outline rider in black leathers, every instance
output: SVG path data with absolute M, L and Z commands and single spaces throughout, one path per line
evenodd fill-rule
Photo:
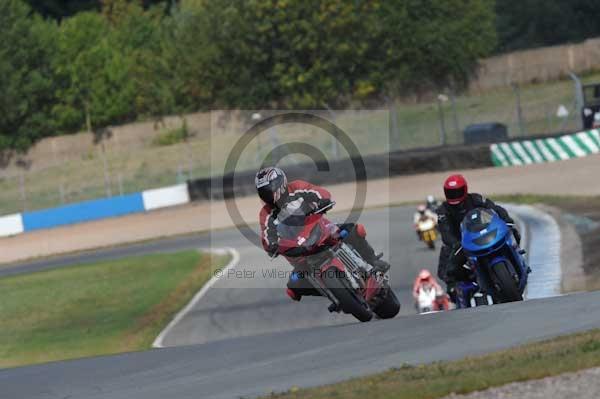
M 519 244 L 521 238 L 513 220 L 505 209 L 479 194 L 468 192 L 467 182 L 462 175 L 452 175 L 445 181 L 444 188 L 446 199 L 437 209 L 438 219 L 438 228 L 441 234 L 443 243 L 439 258 L 438 275 L 447 285 L 449 293 L 454 302 L 454 288 L 457 281 L 467 281 L 471 278 L 470 271 L 463 267 L 466 262 L 466 256 L 460 251 L 461 243 L 461 234 L 460 225 L 465 215 L 470 211 L 476 208 L 485 208 L 493 210 L 512 228 L 515 239 Z

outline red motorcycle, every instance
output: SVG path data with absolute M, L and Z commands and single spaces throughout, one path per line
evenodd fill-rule
M 400 303 L 389 285 L 388 273 L 372 272 L 372 268 L 344 239 L 349 233 L 324 217 L 323 213 L 336 203 L 332 203 L 325 208 L 306 212 L 302 200 L 289 202 L 279 213 L 276 223 L 279 236 L 279 254 L 285 256 L 294 269 L 292 276 L 305 279 L 324 297 L 328 298 L 332 303 L 328 310 L 351 314 L 361 322 L 370 321 L 374 314 L 383 319 L 393 318 L 400 311 Z

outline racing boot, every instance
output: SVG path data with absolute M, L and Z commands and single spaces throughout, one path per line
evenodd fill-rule
M 390 264 L 380 259 L 376 259 L 370 264 L 374 267 L 371 271 L 372 275 L 378 272 L 380 272 L 384 274 L 390 269 Z
M 321 296 L 320 292 L 313 287 L 305 278 L 303 278 L 301 273 L 292 272 L 288 280 L 287 284 L 286 293 L 292 300 L 296 301 L 300 301 L 303 296 Z
M 456 282 L 452 281 L 446 282 L 447 287 L 446 291 L 451 302 L 456 305 L 458 300 L 457 296 L 456 287 Z
M 292 300 L 296 301 L 300 301 L 302 296 L 301 295 L 296 293 L 293 289 L 289 288 L 286 288 L 286 293 Z

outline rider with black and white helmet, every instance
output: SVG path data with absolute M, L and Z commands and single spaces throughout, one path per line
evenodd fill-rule
M 302 199 L 303 206 L 307 206 L 307 210 L 322 209 L 332 204 L 330 192 L 323 188 L 301 180 L 295 180 L 288 183 L 286 175 L 279 167 L 267 167 L 262 169 L 256 174 L 255 183 L 258 195 L 264 203 L 259 216 L 262 246 L 270 256 L 277 255 L 279 239 L 275 222 L 279 212 L 288 202 Z M 341 227 L 350 233 L 344 241 L 353 247 L 367 263 L 371 264 L 375 270 L 386 272 L 390 267 L 388 263 L 378 259 L 373 249 L 365 239 L 366 231 L 363 225 L 348 224 Z M 288 295 L 295 300 L 299 300 L 302 295 L 314 295 L 311 289 L 303 290 L 290 280 L 288 284 Z
M 426 208 L 430 211 L 435 213 L 439 205 L 438 201 L 437 201 L 433 195 L 428 195 L 426 199 Z

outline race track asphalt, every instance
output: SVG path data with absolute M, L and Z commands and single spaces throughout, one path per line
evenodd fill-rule
M 595 292 L 429 315 L 400 317 L 390 320 L 359 324 L 353 323 L 237 338 L 204 344 L 48 364 L 0 371 L 0 385 L 3 398 L 57 398 L 150 399 L 245 398 L 288 389 L 294 386 L 312 386 L 335 382 L 355 376 L 381 371 L 407 363 L 420 363 L 461 358 L 563 334 L 600 327 L 600 308 L 594 305 L 600 301 L 600 292 Z
M 287 270 L 281 259 L 270 263 L 260 250 L 248 242 L 235 230 L 227 230 L 75 255 L 71 257 L 11 266 L 0 273 L 25 272 L 144 253 L 172 251 L 187 248 L 232 247 L 239 251 L 241 260 L 231 274 L 222 277 L 167 336 L 164 345 L 173 347 L 143 352 L 46 364 L 0 371 L 0 397 L 5 398 L 235 398 L 262 395 L 296 386 L 313 386 L 397 367 L 405 363 L 420 363 L 464 357 L 545 338 L 600 326 L 600 309 L 592 305 L 600 299 L 600 293 L 590 293 L 420 316 L 414 314 L 410 292 L 413 279 L 423 266 L 435 271 L 437 252 L 430 251 L 417 241 L 412 228 L 412 207 L 367 210 L 362 218 L 367 228 L 369 241 L 390 260 L 392 285 L 403 305 L 402 316 L 394 319 L 360 324 L 348 315 L 330 315 L 322 298 L 305 298 L 298 304 L 286 298 L 283 288 L 286 278 L 271 278 L 268 270 Z

